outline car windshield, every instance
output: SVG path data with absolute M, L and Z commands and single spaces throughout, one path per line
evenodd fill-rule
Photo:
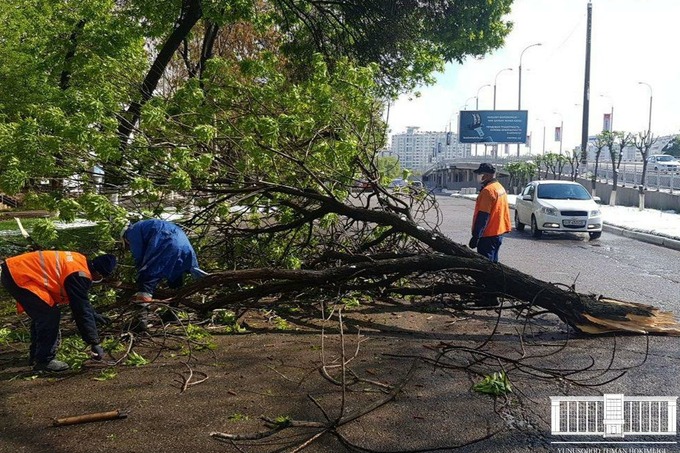
M 657 161 L 664 162 L 672 161 L 674 160 L 673 156 L 667 155 L 663 156 L 659 156 L 657 159 Z
M 583 186 L 574 184 L 540 184 L 538 187 L 537 197 L 541 199 L 557 199 L 586 200 L 590 199 L 590 195 Z

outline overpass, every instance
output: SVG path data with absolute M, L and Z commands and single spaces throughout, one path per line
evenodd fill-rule
M 423 173 L 422 177 L 423 185 L 431 189 L 440 190 L 444 189 L 451 190 L 458 190 L 471 187 L 479 188 L 475 175 L 472 171 L 478 168 L 481 162 L 487 162 L 491 163 L 496 167 L 498 180 L 507 188 L 510 181 L 509 173 L 502 168 L 506 164 L 510 161 L 498 159 L 478 159 L 470 158 L 457 161 L 448 161 L 438 163 Z

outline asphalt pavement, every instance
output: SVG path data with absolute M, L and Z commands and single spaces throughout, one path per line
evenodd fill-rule
M 578 292 L 598 294 L 622 300 L 653 305 L 672 312 L 680 318 L 680 262 L 679 251 L 666 247 L 662 247 L 621 235 L 606 232 L 598 239 L 592 241 L 586 233 L 546 233 L 539 239 L 533 238 L 530 232 L 513 230 L 505 236 L 500 255 L 501 263 L 545 281 L 575 287 Z M 444 235 L 461 244 L 467 244 L 470 236 L 470 225 L 475 203 L 469 199 L 446 196 L 437 198 L 442 220 L 439 228 Z
M 614 225 L 609 223 L 605 220 L 603 223 L 603 231 L 640 241 L 680 251 L 680 240 L 657 234 L 646 232 L 641 232 L 631 228 L 627 228 L 620 225 Z M 470 195 L 440 193 L 436 195 L 438 198 L 445 197 L 453 197 L 469 199 L 474 199 L 474 196 Z M 514 206 L 511 202 L 511 208 L 514 209 Z

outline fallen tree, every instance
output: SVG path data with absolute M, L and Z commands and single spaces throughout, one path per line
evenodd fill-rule
M 352 291 L 374 292 L 385 295 L 443 297 L 462 306 L 489 296 L 497 296 L 528 307 L 539 307 L 556 315 L 576 331 L 587 334 L 623 333 L 680 335 L 680 327 L 672 314 L 647 305 L 578 292 L 573 288 L 546 282 L 499 263 L 492 263 L 470 249 L 451 240 L 434 228 L 423 228 L 412 214 L 414 205 L 436 204 L 428 195 L 415 191 L 406 196 L 395 196 L 376 184 L 370 195 L 356 196 L 349 202 L 343 202 L 331 195 L 274 184 L 257 183 L 236 189 L 222 189 L 217 192 L 224 196 L 254 194 L 265 199 L 287 200 L 282 204 L 296 212 L 287 223 L 280 223 L 280 212 L 274 209 L 268 220 L 258 216 L 258 227 L 253 229 L 241 218 L 227 220 L 219 229 L 229 236 L 246 233 L 262 235 L 290 231 L 305 226 L 330 238 L 307 256 L 316 258 L 306 267 L 294 269 L 268 267 L 221 271 L 194 283 L 173 296 L 172 300 L 202 312 L 255 302 L 263 298 L 289 299 L 304 294 L 318 297 Z M 330 214 L 338 216 L 336 224 L 320 227 L 321 220 Z M 208 292 L 212 295 L 207 302 L 194 302 L 190 296 Z M 353 241 L 354 249 L 350 250 L 341 239 L 342 232 Z M 379 234 L 367 235 L 367 231 L 380 230 Z

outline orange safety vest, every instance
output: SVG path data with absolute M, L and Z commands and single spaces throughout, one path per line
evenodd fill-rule
M 490 215 L 487 225 L 481 237 L 491 237 L 501 235 L 511 231 L 511 224 L 507 194 L 505 189 L 498 181 L 494 181 L 483 188 L 477 197 L 473 219 L 472 227 L 474 228 L 477 216 L 480 211 L 489 213 Z
M 5 261 L 12 277 L 17 286 L 29 290 L 50 306 L 70 303 L 64 287 L 65 279 L 74 273 L 78 273 L 82 276 L 92 279 L 85 256 L 77 252 L 61 251 L 36 251 L 9 258 Z M 20 313 L 24 311 L 21 305 L 17 300 L 17 311 Z

